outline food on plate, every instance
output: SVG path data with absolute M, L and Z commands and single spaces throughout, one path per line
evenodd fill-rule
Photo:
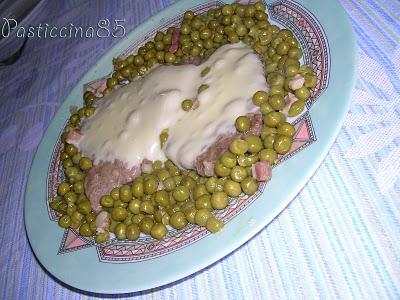
M 290 151 L 295 130 L 289 120 L 303 111 L 317 80 L 310 66 L 300 64 L 302 52 L 292 32 L 269 23 L 264 4 L 259 2 L 251 4 L 227 4 L 198 16 L 191 11 L 185 12 L 179 28 L 170 28 L 165 32 L 157 32 L 152 40 L 147 42 L 134 54 L 113 60 L 114 71 L 101 91 L 85 91 L 83 96 L 85 105 L 70 116 L 69 121 L 61 137 L 64 147 L 60 157 L 66 179 L 58 185 L 58 197 L 48 204 L 59 216 L 60 227 L 77 229 L 82 236 L 94 238 L 98 244 L 115 237 L 119 240 L 137 240 L 143 233 L 161 241 L 171 230 L 183 230 L 190 224 L 201 226 L 213 233 L 218 232 L 225 224 L 213 213 L 227 208 L 232 198 L 256 194 L 260 182 L 270 181 L 273 167 L 280 157 Z

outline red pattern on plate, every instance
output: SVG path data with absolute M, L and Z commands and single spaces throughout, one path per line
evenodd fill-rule
M 171 230 L 163 241 L 158 241 L 148 236 L 142 236 L 136 241 L 120 241 L 114 239 L 97 246 L 93 240 L 80 237 L 75 229 L 66 229 L 59 250 L 60 254 L 92 246 L 96 247 L 100 261 L 104 262 L 119 263 L 131 262 L 155 258 L 173 252 L 196 242 L 209 234 L 206 229 L 189 224 L 184 231 Z M 310 106 L 326 87 L 328 83 L 329 73 L 329 51 L 326 38 L 320 26 L 313 16 L 297 3 L 290 1 L 279 1 L 268 6 L 271 19 L 281 23 L 294 32 L 301 45 L 304 52 L 304 61 L 312 66 L 318 77 L 318 83 L 312 94 L 312 98 L 308 101 Z M 293 156 L 316 140 L 309 113 L 306 112 L 294 122 L 296 130 L 291 151 L 286 155 L 280 157 L 278 164 Z M 249 197 L 245 196 L 235 199 L 230 199 L 230 204 L 227 209 L 214 213 L 226 224 L 258 198 L 266 187 L 264 182 L 255 195 Z M 57 186 L 64 178 L 62 168 L 58 158 L 62 150 L 62 143 L 58 140 L 54 150 L 49 170 L 48 185 L 48 200 L 53 199 L 56 195 Z M 138 47 L 153 37 L 157 31 L 162 30 L 179 23 L 182 17 L 178 16 L 169 20 L 131 45 L 120 57 L 125 57 L 137 51 Z M 214 1 L 192 8 L 197 14 L 222 4 L 218 1 Z M 97 90 L 104 85 L 104 78 L 86 84 L 85 89 Z M 48 207 L 50 219 L 56 221 L 58 216 Z

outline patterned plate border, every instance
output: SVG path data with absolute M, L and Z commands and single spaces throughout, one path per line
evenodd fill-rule
M 292 121 L 296 129 L 292 148 L 289 153 L 284 156 L 280 157 L 279 163 L 281 163 L 316 141 L 316 137 L 308 110 L 321 94 L 328 87 L 330 63 L 329 48 L 326 36 L 321 26 L 314 16 L 302 6 L 293 1 L 280 1 L 267 5 L 267 7 L 271 22 L 278 24 L 293 31 L 300 43 L 303 53 L 304 63 L 310 65 L 317 74 L 317 84 L 308 103 L 305 111 L 298 117 Z M 100 262 L 115 263 L 125 263 L 141 261 L 156 258 L 173 252 L 188 246 L 210 234 L 205 228 L 189 225 L 184 231 L 171 230 L 163 241 L 158 241 L 146 236 L 142 236 L 136 241 L 119 241 L 115 238 L 97 246 L 92 239 L 88 239 L 79 235 L 77 229 L 65 229 L 57 254 L 63 254 L 95 246 Z M 63 150 L 63 146 L 59 137 L 54 147 L 48 171 L 47 186 L 47 207 L 49 218 L 56 223 L 58 216 L 48 205 L 49 201 L 57 196 L 57 184 L 65 179 L 59 159 L 59 155 Z M 223 219 L 226 224 L 255 201 L 261 195 L 265 188 L 265 184 L 261 184 L 258 192 L 250 197 L 240 197 L 236 199 L 230 199 L 230 204 L 226 210 L 215 213 L 218 217 Z M 120 57 L 125 57 L 131 53 L 135 53 L 139 46 L 152 38 L 157 31 L 176 25 L 180 22 L 182 16 L 177 16 L 168 20 L 162 25 L 147 34 L 144 38 L 133 43 Z M 219 1 L 212 1 L 205 4 L 199 5 L 192 8 L 193 12 L 200 13 L 224 4 Z M 106 79 L 102 78 L 86 84 L 84 89 L 90 89 L 95 92 L 103 91 Z

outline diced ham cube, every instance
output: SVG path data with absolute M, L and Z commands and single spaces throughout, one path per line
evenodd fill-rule
M 103 233 L 107 227 L 108 227 L 110 222 L 110 218 L 108 212 L 104 211 L 101 211 L 97 216 L 95 221 L 96 225 L 96 229 L 97 233 Z
M 171 45 L 169 49 L 169 52 L 174 53 L 178 50 L 179 45 L 178 40 L 179 42 L 179 38 L 180 32 L 178 28 L 174 28 L 172 35 Z
M 82 136 L 82 134 L 77 130 L 72 130 L 68 132 L 68 135 L 66 141 L 68 143 L 76 146 L 81 138 Z
M 301 75 L 297 74 L 290 80 L 288 85 L 290 89 L 295 90 L 299 89 L 299 88 L 303 87 L 305 80 Z
M 272 170 L 271 165 L 269 162 L 265 161 L 259 161 L 252 165 L 252 176 L 259 182 L 263 182 L 268 181 L 271 179 L 272 175 Z

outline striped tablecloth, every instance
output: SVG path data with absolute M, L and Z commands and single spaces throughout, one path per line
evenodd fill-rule
M 349 15 L 357 37 L 359 61 L 359 75 L 350 112 L 338 137 L 325 160 L 309 182 L 290 205 L 269 225 L 256 236 L 233 253 L 202 271 L 161 288 L 125 296 L 130 298 L 187 299 L 400 299 L 400 45 L 400 3 L 396 0 L 340 0 Z M 23 220 L 24 189 L 35 150 L 46 128 L 67 94 L 89 67 L 118 40 L 113 38 L 93 39 L 35 39 L 28 40 L 21 58 L 14 65 L 0 67 L 1 100 L 0 109 L 0 299 L 92 299 L 100 296 L 72 290 L 56 280 L 43 270 L 33 256 L 26 237 Z M 124 19 L 127 32 L 174 1 L 172 0 L 120 1 L 68 1 L 45 1 L 36 13 L 35 21 L 60 26 L 71 23 L 83 26 L 95 25 L 100 18 Z

